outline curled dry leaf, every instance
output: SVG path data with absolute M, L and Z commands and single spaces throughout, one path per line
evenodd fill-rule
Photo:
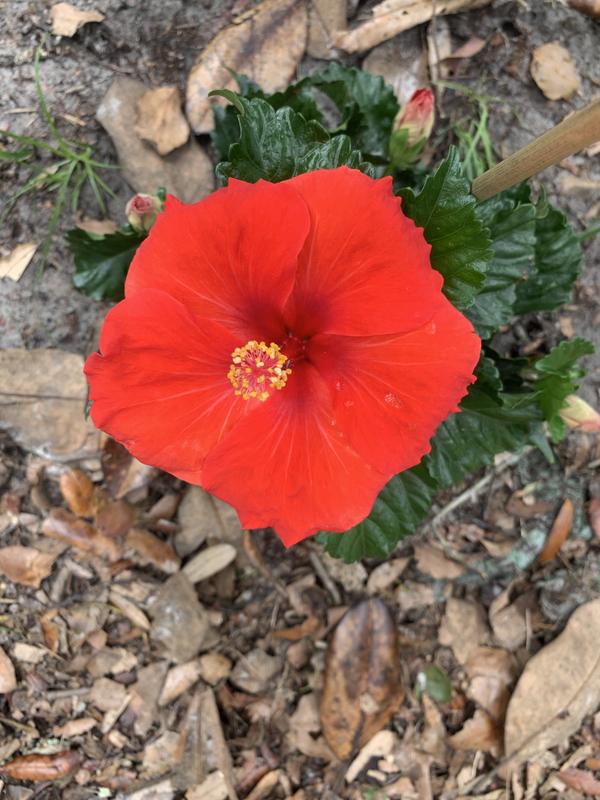
M 338 35 L 333 40 L 333 45 L 348 52 L 361 52 L 416 26 L 426 22 L 436 16 L 455 13 L 480 7 L 488 4 L 490 0 L 425 0 L 384 0 L 371 9 L 371 18 L 358 27 Z
M 17 686 L 16 676 L 13 664 L 2 648 L 0 646 L 0 694 L 5 694 L 14 691 Z
M 547 645 L 528 662 L 511 697 L 507 711 L 505 727 L 505 749 L 508 759 L 508 768 L 513 768 L 524 761 L 562 742 L 579 729 L 584 716 L 595 711 L 600 703 L 600 654 L 597 647 L 600 636 L 600 598 L 580 606 L 572 615 L 565 629 L 554 641 Z
M 77 8 L 71 4 L 66 2 L 61 2 L 54 5 L 51 10 L 52 32 L 55 35 L 71 37 L 84 25 L 91 22 L 102 22 L 104 19 L 104 15 L 98 11 L 92 10 L 85 11 Z
M 41 552 L 34 548 L 17 545 L 0 548 L 0 573 L 16 583 L 35 588 L 39 588 L 41 581 L 50 575 L 56 556 L 55 554 Z
M 320 713 L 323 732 L 333 752 L 341 759 L 348 758 L 377 732 L 387 724 L 403 699 L 400 675 L 400 656 L 395 624 L 385 604 L 376 598 L 363 602 L 348 611 L 335 629 L 328 648 Z
M 38 245 L 34 243 L 24 243 L 18 245 L 6 256 L 0 259 L 0 278 L 9 278 L 14 281 L 18 281 L 31 261 L 37 249 Z
M 220 32 L 204 50 L 192 68 L 188 77 L 186 111 L 192 129 L 197 133 L 207 133 L 214 127 L 211 102 L 207 95 L 211 90 L 223 88 L 236 90 L 237 84 L 231 72 L 244 74 L 260 85 L 268 94 L 285 88 L 293 76 L 305 49 L 307 25 L 307 12 L 305 3 L 297 0 L 264 0 L 251 10 L 245 19 L 229 26 Z
M 41 754 L 31 754 L 14 758 L 0 767 L 0 775 L 19 781 L 52 781 L 59 780 L 69 775 L 83 760 L 83 756 L 75 750 L 68 750 L 49 755 Z
M 188 140 L 190 132 L 189 126 L 181 110 L 181 101 L 179 91 L 176 86 L 165 86 L 146 91 L 139 99 L 137 105 L 137 119 L 135 130 L 138 136 L 153 145 L 159 154 L 164 156 L 184 144 Z
M 579 74 L 568 50 L 558 42 L 550 42 L 534 49 L 532 57 L 531 72 L 534 81 L 546 97 L 551 100 L 567 99 L 580 90 L 581 86 Z
M 563 503 L 554 521 L 543 549 L 539 556 L 539 562 L 543 564 L 547 563 L 555 557 L 568 537 L 572 528 L 574 517 L 574 504 L 570 498 L 566 498 Z
M 90 517 L 94 515 L 96 508 L 96 488 L 88 476 L 81 469 L 69 469 L 60 476 L 60 489 L 64 499 L 72 512 L 78 516 L 85 517 Z
M 49 537 L 62 541 L 81 550 L 86 551 L 115 562 L 121 558 L 122 552 L 120 546 L 112 539 L 100 533 L 92 525 L 74 516 L 71 512 L 61 508 L 54 508 L 42 524 L 42 532 Z

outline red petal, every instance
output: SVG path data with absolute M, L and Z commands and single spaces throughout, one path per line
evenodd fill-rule
M 374 180 L 357 171 L 343 167 L 333 170 L 321 170 L 298 176 L 289 182 L 304 198 L 310 210 L 311 230 L 300 256 L 297 280 L 288 310 L 289 324 L 296 334 L 332 333 L 352 335 L 369 335 L 403 332 L 418 327 L 430 319 L 441 298 L 442 276 L 432 269 L 429 261 L 430 245 L 426 243 L 421 229 L 402 213 L 399 199 L 393 196 L 391 178 Z
M 294 283 L 298 255 L 309 231 L 309 215 L 302 197 L 288 185 L 260 181 L 254 185 L 231 179 L 228 187 L 217 191 L 198 203 L 186 206 L 170 196 L 165 212 L 159 216 L 147 239 L 138 250 L 133 260 L 126 283 L 126 297 L 144 288 L 160 289 L 179 299 L 190 311 L 217 322 L 238 333 L 240 345 L 253 338 L 276 338 L 281 335 L 281 315 Z
M 93 354 L 86 360 L 85 371 L 90 385 L 91 415 L 95 425 L 121 442 L 139 459 L 170 472 L 199 470 L 208 451 L 230 427 L 257 404 L 235 397 L 227 374 L 237 339 L 220 325 L 204 320 L 200 321 L 175 299 L 161 291 L 143 290 L 126 299 L 112 309 L 105 320 L 100 343 L 101 354 Z
M 368 337 L 317 336 L 311 343 L 309 357 L 327 381 L 334 398 L 334 414 L 339 428 L 347 434 L 350 444 L 374 467 L 390 476 L 417 464 L 430 448 L 429 442 L 437 427 L 457 406 L 473 379 L 472 372 L 479 358 L 480 342 L 468 320 L 445 299 L 429 323 L 418 329 L 401 335 Z
M 203 484 L 206 489 L 234 506 L 245 528 L 274 527 L 285 545 L 289 546 L 319 530 L 345 531 L 367 516 L 378 493 L 385 481 L 384 476 L 367 464 L 352 448 L 334 423 L 328 389 L 313 367 L 304 361 L 295 367 L 285 388 L 271 397 L 247 419 L 239 423 L 210 453 L 204 465 Z

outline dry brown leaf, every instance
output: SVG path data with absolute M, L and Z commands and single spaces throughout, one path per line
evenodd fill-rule
M 84 11 L 77 8 L 71 4 L 66 2 L 60 2 L 51 8 L 52 33 L 55 35 L 71 37 L 84 25 L 91 22 L 102 22 L 105 18 L 103 14 L 95 10 Z
M 589 771 L 576 768 L 569 768 L 560 771 L 557 776 L 564 784 L 570 788 L 587 795 L 600 796 L 600 781 Z
M 227 783 L 224 774 L 218 770 L 209 775 L 202 783 L 188 789 L 185 796 L 187 800 L 227 800 L 229 795 Z
M 335 58 L 336 54 L 332 44 L 333 37 L 346 29 L 347 25 L 347 0 L 311 0 L 309 7 L 307 53 L 314 58 L 327 59 Z
M 371 18 L 356 28 L 334 37 L 333 45 L 348 52 L 360 52 L 371 48 L 395 36 L 399 33 L 426 22 L 434 17 L 478 8 L 488 4 L 491 0 L 384 0 L 371 9 Z
M 150 623 L 147 617 L 142 610 L 129 599 L 123 596 L 122 594 L 115 591 L 111 591 L 109 596 L 110 602 L 130 620 L 134 626 L 146 631 L 150 630 Z
M 282 659 L 278 656 L 270 656 L 261 649 L 255 648 L 238 660 L 230 676 L 230 682 L 244 691 L 254 694 L 264 691 L 271 685 L 272 681 L 282 668 Z
M 558 42 L 550 42 L 534 49 L 532 54 L 531 73 L 534 81 L 546 97 L 551 100 L 567 99 L 580 90 L 581 85 L 579 74 L 568 50 Z
M 94 717 L 83 717 L 78 719 L 70 720 L 62 725 L 53 727 L 52 732 L 54 736 L 66 738 L 74 737 L 82 735 L 93 729 L 99 723 Z
M 402 574 L 406 568 L 410 560 L 409 558 L 399 558 L 390 560 L 379 565 L 370 573 L 366 586 L 367 594 L 374 595 L 383 592 L 391 586 Z
M 199 663 L 200 675 L 205 682 L 213 686 L 230 675 L 232 667 L 231 661 L 225 656 L 219 653 L 213 652 L 200 656 Z
M 255 81 L 268 93 L 284 89 L 294 75 L 305 48 L 307 29 L 307 12 L 305 2 L 297 0 L 264 0 L 253 8 L 247 18 L 222 30 L 203 51 L 192 68 L 188 77 L 186 101 L 186 113 L 192 129 L 197 133 L 207 133 L 213 129 L 212 101 L 207 97 L 210 91 L 216 89 L 238 89 L 231 71 L 243 74 Z
M 422 544 L 414 546 L 415 557 L 419 571 L 436 579 L 453 579 L 458 577 L 464 573 L 464 566 L 447 558 L 443 552 L 438 548 L 427 544 Z
M 95 554 L 114 563 L 121 558 L 122 552 L 120 546 L 112 539 L 100 533 L 92 525 L 74 516 L 71 512 L 61 508 L 54 508 L 42 524 L 42 532 L 49 537 L 62 541 L 81 550 Z
M 81 469 L 69 469 L 60 476 L 60 488 L 64 499 L 72 512 L 78 516 L 85 517 L 91 517 L 95 512 L 97 504 L 96 492 L 96 488 L 87 475 Z
M 3 401 L 0 428 L 8 430 L 19 445 L 44 457 L 61 460 L 93 455 L 96 451 L 98 435 L 91 422 L 85 420 L 84 414 L 87 395 L 87 384 L 83 371 L 83 359 L 80 355 L 55 349 L 28 350 L 20 348 L 0 350 L 0 374 L 2 378 Z
M 196 584 L 211 577 L 224 569 L 233 562 L 236 556 L 236 550 L 231 544 L 223 543 L 206 548 L 199 552 L 186 563 L 183 570 L 192 583 Z
M 49 755 L 39 754 L 31 754 L 14 758 L 0 767 L 0 775 L 19 781 L 56 781 L 69 775 L 83 760 L 83 755 L 73 749 Z
M 510 687 L 517 676 L 517 666 L 514 656 L 507 651 L 495 648 L 481 647 L 476 650 L 465 664 L 465 669 L 470 679 L 467 695 L 496 720 L 503 719 L 510 697 Z
M 160 155 L 166 155 L 184 144 L 188 140 L 190 133 L 189 125 L 181 110 L 181 100 L 179 92 L 176 86 L 166 86 L 146 91 L 139 99 L 137 105 L 137 121 L 135 127 L 135 131 L 140 138 L 151 143 Z
M 108 436 L 103 443 L 101 454 L 101 462 L 104 478 L 104 483 L 110 495 L 117 499 L 123 498 L 127 494 L 148 484 L 155 473 L 154 468 L 145 465 L 135 459 L 122 445 Z
M 84 217 L 76 222 L 76 227 L 81 229 L 87 232 L 102 235 L 115 233 L 118 229 L 118 225 L 113 221 L 109 219 L 98 220 L 92 218 Z
M 180 565 L 180 561 L 177 555 L 169 543 L 160 539 L 156 536 L 148 531 L 140 528 L 132 528 L 127 535 L 126 541 L 126 545 L 134 550 L 142 564 L 150 563 L 162 571 L 168 574 L 176 573 L 179 569 Z
M 0 548 L 0 573 L 16 583 L 35 588 L 39 588 L 41 581 L 51 574 L 56 555 L 49 553 L 44 553 L 34 548 L 17 545 Z
M 200 666 L 199 662 L 195 660 L 171 668 L 167 674 L 158 702 L 159 707 L 168 705 L 197 682 L 200 676 Z
M 360 751 L 347 770 L 345 776 L 346 783 L 353 783 L 372 758 L 386 756 L 390 754 L 400 743 L 397 733 L 387 730 L 382 730 L 375 734 L 365 746 Z
M 0 646 L 0 694 L 6 694 L 15 690 L 17 686 L 16 676 L 13 664 L 10 659 Z
M 98 510 L 94 520 L 95 526 L 100 533 L 112 539 L 120 539 L 128 533 L 134 524 L 136 519 L 137 514 L 135 508 L 124 499 L 121 499 L 103 503 Z
M 595 19 L 600 19 L 600 0 L 568 0 L 569 6 Z
M 554 521 L 548 536 L 544 547 L 539 556 L 539 562 L 543 564 L 547 563 L 555 557 L 568 537 L 572 528 L 574 517 L 574 505 L 571 499 L 567 497 L 564 501 Z
M 562 742 L 578 729 L 584 716 L 596 710 L 600 702 L 600 654 L 597 647 L 600 636 L 600 598 L 581 606 L 573 612 L 564 631 L 552 642 L 547 645 L 528 662 L 513 693 L 508 707 L 505 726 L 505 750 L 512 767 Z
M 328 647 L 320 712 L 323 732 L 330 747 L 340 759 L 348 758 L 388 722 L 403 699 L 400 674 L 400 659 L 396 627 L 388 609 L 382 601 L 373 599 L 363 602 L 348 611 L 337 625 Z
M 496 757 L 500 755 L 502 748 L 502 735 L 501 728 L 487 712 L 477 709 L 473 717 L 464 722 L 462 729 L 448 739 L 450 746 L 458 750 L 471 750 L 489 752 Z
M 18 281 L 31 261 L 38 247 L 37 243 L 25 243 L 17 245 L 7 256 L 0 258 L 0 278 L 9 278 L 14 281 Z
M 311 758 L 320 758 L 327 761 L 333 761 L 335 757 L 325 742 L 322 736 L 317 736 L 321 731 L 321 724 L 319 716 L 319 708 L 315 693 L 311 693 L 300 697 L 296 710 L 291 715 L 289 728 L 286 738 L 289 749 L 293 751 L 296 750 Z
M 458 662 L 463 665 L 480 645 L 486 644 L 489 639 L 489 633 L 485 619 L 485 613 L 482 607 L 471 602 L 454 598 L 450 598 L 447 602 L 445 613 L 440 626 L 438 637 L 441 644 L 451 647 Z

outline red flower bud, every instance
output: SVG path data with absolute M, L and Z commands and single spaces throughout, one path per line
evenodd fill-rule
M 146 194 L 136 194 L 127 204 L 125 211 L 128 221 L 132 228 L 141 233 L 147 233 L 154 223 L 159 212 L 162 211 L 163 204 L 159 198 L 155 196 Z
M 590 433 L 596 433 L 600 432 L 600 414 L 584 400 L 576 395 L 569 395 L 566 399 L 564 408 L 560 412 L 560 416 L 569 428 L 572 429 Z
M 433 126 L 435 117 L 434 98 L 433 92 L 427 88 L 416 90 L 405 107 L 398 114 L 394 123 L 394 130 L 407 129 L 408 133 L 407 145 L 411 146 L 429 138 Z

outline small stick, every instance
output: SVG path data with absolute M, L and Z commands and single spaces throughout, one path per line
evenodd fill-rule
M 600 140 L 600 97 L 566 118 L 556 126 L 543 134 L 474 180 L 472 186 L 472 192 L 481 202 L 502 191 L 511 187 L 591 145 Z

